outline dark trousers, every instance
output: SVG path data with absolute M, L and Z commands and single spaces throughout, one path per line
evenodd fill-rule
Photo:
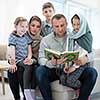
M 18 73 L 17 71 L 13 73 L 12 73 L 8 71 L 8 80 L 10 88 L 13 94 L 15 100 L 20 100 L 20 92 L 19 83 L 20 85 L 21 89 L 24 96 L 24 89 L 23 86 L 23 82 L 24 81 L 22 81 L 19 82 Z M 21 76 L 20 74 L 20 80 L 22 78 L 22 80 L 24 79 L 21 77 Z M 24 98 L 24 100 L 26 100 L 25 97 L 25 95 Z
M 98 75 L 96 70 L 95 69 L 91 67 L 87 67 L 83 72 L 79 79 L 80 80 L 82 84 L 80 88 L 80 92 L 79 96 L 77 100 L 88 100 L 88 98 L 91 93 L 96 82 L 97 78 Z
M 39 66 L 36 71 L 36 76 L 40 90 L 44 99 L 45 100 L 53 100 L 52 97 L 52 95 L 50 83 L 54 81 L 59 79 L 59 78 L 56 73 L 56 69 L 55 68 L 51 69 L 48 68 L 44 66 Z
M 16 100 L 20 100 L 20 92 L 19 88 L 20 90 L 19 86 L 20 86 L 23 94 L 24 95 L 24 88 L 29 89 L 35 89 L 36 85 L 35 71 L 36 67 L 33 66 L 37 66 L 33 64 L 32 66 L 28 66 L 23 64 L 23 62 L 21 62 L 17 64 L 18 69 L 17 70 L 16 72 L 12 73 L 8 71 L 8 81 L 12 92 L 15 99 Z M 26 100 L 25 97 L 26 96 L 24 96 L 24 100 Z
M 52 97 L 51 88 L 50 84 L 51 82 L 56 80 L 59 79 L 59 78 L 56 73 L 56 70 L 54 69 L 50 69 L 44 66 L 41 66 L 37 68 L 36 73 L 36 79 L 37 77 L 39 87 L 41 92 L 44 99 L 45 100 L 53 100 Z M 97 71 L 93 68 L 89 68 L 91 67 L 87 68 L 83 71 L 83 72 L 79 79 L 81 81 L 82 85 L 80 89 L 80 93 L 78 99 L 79 100 L 88 100 L 88 98 L 95 84 L 97 77 Z

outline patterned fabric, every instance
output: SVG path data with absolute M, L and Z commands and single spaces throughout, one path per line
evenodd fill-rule
M 8 43 L 9 41 L 8 46 L 15 46 L 16 50 L 15 51 L 15 56 L 16 62 L 18 62 L 26 58 L 28 54 L 28 44 L 29 46 L 32 42 L 33 41 L 26 36 L 27 35 L 20 36 L 14 33 L 11 33 L 9 39 Z
M 53 28 L 51 24 L 50 26 L 49 22 L 48 24 L 47 21 L 43 21 L 42 24 L 42 33 L 41 34 L 43 37 L 46 36 L 52 32 L 53 32 Z
M 42 37 L 39 32 L 37 35 L 33 36 L 35 35 L 33 35 L 29 32 L 27 32 L 28 37 L 32 39 L 33 43 L 32 44 L 32 57 L 37 59 L 38 58 L 39 48 Z

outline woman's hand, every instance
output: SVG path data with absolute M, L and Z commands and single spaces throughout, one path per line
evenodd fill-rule
M 33 60 L 27 57 L 23 62 L 23 63 L 28 65 L 32 65 L 33 61 Z
M 64 68 L 64 72 L 67 73 L 71 73 L 75 71 L 76 69 L 74 66 L 70 67 L 69 66 L 65 66 Z
M 88 59 L 86 55 L 83 56 L 79 58 L 77 59 L 79 60 L 75 60 L 74 63 L 79 66 L 81 65 L 85 65 L 88 61 Z

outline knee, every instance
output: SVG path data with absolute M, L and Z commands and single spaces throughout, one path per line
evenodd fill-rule
M 96 81 L 98 74 L 96 70 L 97 69 L 91 68 L 90 69 L 88 72 L 88 76 L 89 76 L 91 81 L 94 82 Z
M 39 66 L 36 70 L 36 77 L 38 81 L 38 82 L 42 82 L 45 78 L 47 76 L 47 72 L 44 66 Z

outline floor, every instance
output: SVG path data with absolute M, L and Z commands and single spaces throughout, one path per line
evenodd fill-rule
M 6 94 L 4 96 L 2 93 L 2 87 L 0 82 L 0 100 L 14 100 L 13 97 L 13 96 L 10 89 L 8 85 L 8 83 L 6 83 Z M 89 97 L 91 97 L 91 100 L 100 100 L 100 93 L 96 93 L 94 94 L 93 94 Z M 37 100 L 41 100 L 39 97 Z

